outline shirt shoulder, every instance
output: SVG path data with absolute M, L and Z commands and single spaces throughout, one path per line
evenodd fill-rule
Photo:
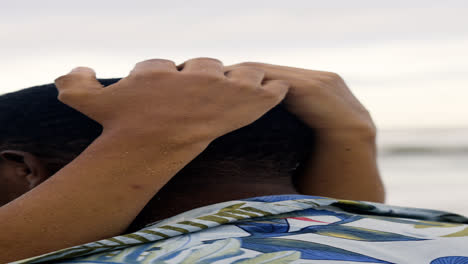
M 440 255 L 430 256 L 431 260 L 444 257 L 456 247 L 462 252 L 468 252 L 468 219 L 462 216 L 442 211 L 392 206 L 377 203 L 343 200 L 313 196 L 291 195 L 257 197 L 221 203 L 195 209 L 149 225 L 139 231 L 57 251 L 13 263 L 65 263 L 72 258 L 74 263 L 145 263 L 156 261 L 178 263 L 209 263 L 222 260 L 222 263 L 241 263 L 248 260 L 252 263 L 267 263 L 266 260 L 280 260 L 286 263 L 298 260 L 310 261 L 331 260 L 382 263 L 410 263 L 395 261 L 395 248 L 401 248 L 403 244 L 410 244 L 417 247 L 431 248 Z M 414 250 L 403 250 L 413 248 L 405 246 L 397 256 L 418 258 Z M 432 263 L 418 260 L 414 263 Z

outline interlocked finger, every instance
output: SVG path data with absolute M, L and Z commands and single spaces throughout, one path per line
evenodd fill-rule
M 222 62 L 216 59 L 203 57 L 201 58 L 197 58 L 191 59 L 178 66 L 182 73 L 183 72 L 205 73 L 215 75 L 220 77 L 224 77 L 224 67 Z
M 177 72 L 176 64 L 172 61 L 163 59 L 149 59 L 151 60 L 147 60 L 137 63 L 134 68 L 131 72 L 130 74 L 136 74 L 150 72 Z
M 269 80 L 265 82 L 265 83 L 262 87 L 263 90 L 264 88 L 264 93 L 267 97 L 271 99 L 271 104 L 272 102 L 274 106 L 275 105 L 282 101 L 286 96 L 289 90 L 290 85 L 287 81 L 281 80 Z
M 246 66 L 241 66 L 228 71 L 226 74 L 227 77 L 232 80 L 249 85 L 257 86 L 261 86 L 262 82 L 264 78 L 265 74 L 264 70 L 258 68 Z
M 58 91 L 59 91 L 59 95 L 65 92 L 68 93 L 80 94 L 93 93 L 102 88 L 104 86 L 96 80 L 96 75 L 93 69 L 85 67 L 77 67 L 67 74 L 56 79 L 55 80 L 55 85 Z

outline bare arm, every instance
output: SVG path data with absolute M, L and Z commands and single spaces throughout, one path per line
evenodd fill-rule
M 205 57 L 187 61 L 179 72 L 173 62 L 165 60 L 150 60 L 137 64 L 129 76 L 110 86 L 103 88 L 96 79 L 94 71 L 88 68 L 79 68 L 56 80 L 60 100 L 103 125 L 103 133 L 74 160 L 36 188 L 0 208 L 0 263 L 26 258 L 56 250 L 121 234 L 155 193 L 174 175 L 201 152 L 215 138 L 253 122 L 281 101 L 288 91 L 288 85 L 283 81 L 271 81 L 262 86 L 263 71 L 257 69 L 244 67 L 224 76 L 222 62 Z
M 204 149 L 205 144 L 183 144 L 177 145 L 165 140 L 155 141 L 154 137 L 135 137 L 131 135 L 103 133 L 75 159 L 42 184 L 10 203 L 0 208 L 0 219 L 6 219 L 10 221 L 2 221 L 0 228 L 0 263 L 42 254 L 48 252 L 117 235 L 123 232 L 152 197 L 167 181 Z
M 363 131 L 336 133 L 331 132 L 319 137 L 309 160 L 298 182 L 298 188 L 301 193 L 313 195 L 317 195 L 336 198 L 379 202 L 383 203 L 385 200 L 385 193 L 382 181 L 377 167 L 375 137 L 371 130 L 367 131 Z
M 291 86 L 285 101 L 286 108 L 316 131 L 317 135 L 316 145 L 303 173 L 299 178 L 298 190 L 303 194 L 327 196 L 335 198 L 384 202 L 385 198 L 384 187 L 378 170 L 376 158 L 376 128 L 369 113 L 359 101 L 351 92 L 343 80 L 337 74 L 326 72 L 274 65 L 262 63 L 249 62 L 226 67 L 228 70 L 239 66 L 246 65 L 259 68 L 265 70 L 265 79 L 280 78 L 289 82 Z

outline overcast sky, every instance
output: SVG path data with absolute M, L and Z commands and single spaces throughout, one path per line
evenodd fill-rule
M 165 58 L 179 63 L 194 57 L 216 57 L 227 65 L 244 61 L 256 61 L 319 70 L 335 71 L 343 76 L 353 91 L 371 111 L 378 126 L 383 129 L 418 127 L 468 127 L 468 1 L 377 1 L 373 0 L 351 1 L 346 0 L 334 1 L 295 0 L 267 1 L 115 1 L 60 1 L 56 0 L 26 1 L 15 0 L 0 2 L 0 94 L 40 84 L 48 83 L 77 66 L 93 67 L 100 78 L 126 76 L 136 62 L 152 58 Z

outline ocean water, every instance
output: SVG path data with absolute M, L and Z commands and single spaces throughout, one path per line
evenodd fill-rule
M 379 154 L 378 161 L 380 170 L 387 192 L 387 204 L 423 208 L 427 208 L 448 211 L 468 216 L 468 128 L 457 128 L 455 129 L 428 129 L 406 130 L 387 130 L 379 131 L 378 138 L 378 146 Z

